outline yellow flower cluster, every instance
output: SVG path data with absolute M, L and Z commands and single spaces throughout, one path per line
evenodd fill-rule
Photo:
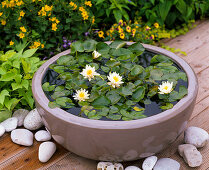
M 39 48 L 39 47 L 44 48 L 44 44 L 42 44 L 38 41 L 36 41 L 32 44 L 34 45 L 29 46 L 30 49 L 34 49 Z
M 55 17 L 49 18 L 50 21 L 52 21 L 52 30 L 55 31 L 57 30 L 57 25 L 60 21 Z
M 92 7 L 92 5 L 91 1 L 85 1 L 85 5 L 90 6 L 88 7 Z
M 12 0 L 8 1 L 10 0 L 6 0 L 1 3 L 2 4 L 2 8 L 6 7 L 7 8 L 11 8 L 16 6 L 20 6 L 24 4 L 25 3 L 21 0 Z
M 87 20 L 89 16 L 88 15 L 87 11 L 82 7 L 79 7 L 79 11 L 81 11 L 81 14 L 83 18 L 83 20 Z
M 53 6 L 51 6 L 45 5 L 45 6 L 41 8 L 41 9 L 38 13 L 38 15 L 45 16 L 46 16 L 48 11 L 49 12 L 52 10 Z M 47 15 L 49 16 L 52 14 L 50 13 Z
M 0 18 L 3 14 L 3 12 L 0 12 Z
M 98 34 L 98 35 L 100 38 L 104 38 L 104 32 L 103 31 L 99 31 Z
M 68 4 L 72 7 L 73 7 L 73 10 L 77 9 L 77 5 L 73 2 L 72 1 Z

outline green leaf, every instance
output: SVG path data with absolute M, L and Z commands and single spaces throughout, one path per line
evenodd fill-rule
M 9 91 L 5 89 L 1 91 L 0 94 L 0 102 L 3 106 L 4 102 L 6 96 L 10 96 Z
M 121 40 L 117 40 L 115 41 L 114 41 L 110 44 L 110 48 L 113 48 L 117 49 L 121 48 L 126 45 L 126 42 Z
M 162 105 L 160 108 L 164 110 L 167 110 L 173 108 L 173 104 L 171 103 L 165 103 L 165 105 Z
M 110 69 L 109 67 L 101 66 L 101 69 L 106 73 L 107 73 L 111 70 Z
M 114 120 L 120 120 L 122 116 L 119 114 L 108 114 L 107 118 Z
M 159 3 L 159 10 L 158 11 L 162 20 L 165 21 L 166 18 L 172 6 L 172 1 L 166 1 L 163 3 Z
M 101 96 L 97 98 L 92 102 L 93 107 L 94 106 L 108 106 L 110 104 L 110 100 L 105 96 Z
M 75 61 L 74 58 L 72 55 L 64 55 L 66 56 L 62 56 L 57 60 L 57 64 L 60 65 L 65 65 L 63 66 L 68 65 L 72 65 L 76 63 L 76 59 Z
M 122 14 L 120 10 L 113 10 L 113 13 L 115 18 L 117 22 L 122 19 Z
M 1 109 L 0 110 L 0 122 L 1 122 L 7 119 L 12 116 L 12 112 L 5 108 Z
M 84 41 L 83 46 L 84 46 L 84 50 L 87 52 L 91 52 L 95 50 L 96 50 L 96 48 L 97 42 L 94 40 L 91 39 L 89 40 Z
M 115 106 L 110 106 L 109 114 L 110 113 L 111 114 L 116 113 L 120 110 Z
M 154 80 L 162 80 L 163 73 L 160 69 L 156 68 L 154 70 L 153 68 L 150 72 L 150 78 Z
M 21 57 L 24 58 L 28 58 L 34 55 L 37 50 L 38 49 L 29 49 L 27 50 L 23 53 Z
M 138 43 L 135 43 L 129 46 L 128 48 L 131 52 L 136 53 L 137 56 L 141 55 L 144 51 L 145 49 L 141 43 L 137 42 Z
M 10 98 L 5 98 L 4 104 L 8 110 L 12 111 L 16 105 L 17 105 L 20 100 L 20 99 L 15 98 L 9 99 Z
M 147 95 L 148 97 L 152 97 L 158 93 L 158 86 L 154 86 L 150 88 L 148 94 Z
M 55 102 L 49 102 L 48 106 L 52 109 L 53 109 L 57 107 L 59 107 L 59 105 Z
M 84 52 L 84 47 L 82 42 L 80 41 L 75 41 L 77 42 L 73 42 L 71 45 L 71 53 L 74 54 L 76 52 Z
M 136 102 L 138 102 L 142 99 L 144 98 L 145 92 L 145 87 L 142 87 L 142 86 L 138 88 L 137 89 L 132 96 L 132 100 Z
M 106 43 L 100 42 L 96 45 L 96 47 L 97 51 L 101 54 L 103 55 L 104 54 L 108 54 L 110 49 L 110 48 Z
M 153 63 L 171 63 L 172 62 L 170 58 L 163 55 L 156 55 L 153 57 L 152 58 L 150 62 Z
M 110 50 L 110 54 L 114 56 L 122 56 L 131 55 L 132 53 L 129 49 L 123 48 L 120 48 L 116 49 L 112 49 Z
M 110 108 L 104 107 L 101 109 L 102 110 L 97 113 L 102 116 L 107 116 L 108 112 L 109 114 L 109 109 Z
M 46 91 L 53 91 L 54 90 L 56 85 L 50 85 L 49 82 L 45 82 L 42 86 L 43 90 Z
M 120 64 L 120 62 L 113 60 L 108 60 L 106 63 L 107 66 L 112 68 L 113 67 L 119 66 Z
M 121 96 L 116 92 L 118 91 L 112 90 L 110 91 L 106 94 L 106 95 L 111 102 L 112 104 L 116 104 L 121 98 Z
M 131 70 L 131 74 L 132 76 L 136 76 L 142 73 L 144 69 L 141 65 L 134 65 L 132 69 Z

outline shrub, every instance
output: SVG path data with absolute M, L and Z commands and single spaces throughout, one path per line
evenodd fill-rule
M 4 53 L 2 50 L 0 53 L 0 122 L 7 118 L 11 116 L 11 111 L 15 108 L 21 108 L 23 107 L 27 109 L 32 109 L 34 106 L 34 101 L 32 95 L 31 84 L 31 80 L 35 72 L 42 63 L 35 53 L 37 49 L 31 49 L 24 51 L 24 48 L 25 44 L 17 44 L 16 47 L 17 51 L 13 50 L 10 50 Z
M 55 48 L 59 50 L 62 40 L 63 35 L 67 35 L 71 40 L 76 39 L 81 39 L 85 36 L 84 33 L 88 31 L 90 27 L 94 24 L 95 18 L 91 11 L 92 5 L 91 1 L 85 1 L 81 0 L 79 1 L 69 2 L 65 0 L 56 1 L 44 0 L 46 1 L 36 0 L 6 0 L 0 3 L 0 36 L 4 38 L 0 38 L 0 46 L 8 46 L 10 41 L 15 43 L 22 39 L 27 39 L 31 44 L 30 48 L 44 48 L 46 49 Z
M 175 1 L 167 0 L 152 0 L 148 1 L 144 0 L 137 1 L 139 0 L 132 0 L 137 4 L 137 8 L 131 10 L 136 12 L 132 12 L 132 19 L 134 16 L 139 17 L 143 17 L 143 20 L 149 25 L 151 25 L 157 22 L 161 25 L 165 24 L 167 28 L 172 28 L 180 25 L 184 23 L 188 23 L 189 20 L 193 20 L 208 15 L 209 5 L 209 1 L 207 0 L 173 0 Z

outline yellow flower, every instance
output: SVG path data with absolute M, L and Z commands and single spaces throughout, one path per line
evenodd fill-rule
M 19 6 L 23 5 L 25 3 L 22 1 L 16 1 L 16 5 Z
M 99 31 L 98 34 L 98 35 L 100 38 L 104 38 L 104 32 L 103 31 Z
M 23 33 L 19 33 L 19 36 L 21 39 L 25 37 L 25 34 Z
M 44 44 L 41 44 L 41 48 L 44 48 Z
M 123 20 L 121 20 L 123 19 L 119 20 L 119 25 L 123 25 Z
M 85 1 L 85 5 L 90 6 L 91 8 L 92 4 L 91 1 Z
M 38 48 L 41 44 L 40 42 L 36 42 L 35 40 L 34 45 L 34 47 Z
M 21 11 L 20 14 L 21 17 L 24 17 L 25 13 L 24 11 Z
M 152 34 L 150 38 L 151 39 L 155 40 L 153 39 L 156 37 Z
M 148 26 L 144 27 L 147 29 L 145 30 L 149 30 L 152 29 Z
M 23 18 L 19 17 L 18 16 L 18 20 L 21 20 Z
M 2 25 L 6 25 L 6 20 L 3 20 L 2 18 L 1 23 Z
M 123 32 L 123 30 L 119 25 L 118 27 L 118 32 L 121 33 Z
M 125 34 L 124 33 L 120 33 L 120 38 L 123 39 L 125 38 Z
M 136 29 L 132 29 L 132 33 L 135 34 L 136 33 Z
M 10 46 L 14 45 L 14 43 L 11 39 L 10 44 Z
M 79 7 L 79 11 L 83 12 L 84 11 L 86 10 L 82 7 Z
M 93 25 L 95 22 L 95 18 L 93 16 L 92 23 Z
M 0 16 L 4 15 L 3 14 L 3 12 L 0 12 Z
M 112 33 L 114 31 L 114 27 L 111 27 L 110 29 L 110 33 Z
M 57 24 L 56 23 L 52 23 L 52 30 L 55 31 L 57 30 Z
M 23 32 L 26 32 L 26 30 L 24 26 L 23 26 L 21 28 L 20 26 L 20 30 Z
M 131 27 L 129 26 L 127 26 L 126 29 L 127 32 L 131 32 Z
M 159 28 L 159 24 L 158 23 L 154 23 L 155 28 Z

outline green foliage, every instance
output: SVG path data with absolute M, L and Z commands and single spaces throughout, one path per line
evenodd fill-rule
M 140 58 L 145 49 L 140 43 L 135 43 L 129 46 L 128 47 L 124 41 L 114 41 L 109 45 L 91 40 L 85 41 L 78 41 L 72 44 L 73 49 L 70 55 L 63 56 L 58 59 L 56 63 L 49 67 L 61 75 L 57 76 L 65 81 L 65 85 L 50 84 L 50 82 L 45 82 L 42 87 L 46 91 L 50 92 L 52 100 L 49 104 L 50 108 L 59 107 L 66 109 L 79 106 L 81 109 L 80 117 L 84 115 L 91 119 L 100 119 L 104 117 L 114 120 L 131 120 L 147 117 L 143 114 L 145 110 L 140 104 L 150 104 L 151 99 L 155 98 L 160 106 L 159 107 L 163 110 L 171 109 L 173 105 L 172 102 L 178 101 L 187 94 L 187 88 L 183 86 L 179 86 L 177 91 L 176 86 L 179 79 L 187 81 L 187 78 L 185 73 L 178 70 L 175 66 L 172 60 L 165 56 L 161 55 L 154 55 L 151 60 L 148 67 L 143 67 Z M 118 73 L 122 78 L 123 83 L 119 86 L 115 87 L 107 82 L 111 80 L 107 77 L 114 72 Z M 159 85 L 165 81 L 173 82 L 173 90 L 167 94 L 159 94 Z M 81 74 L 86 68 L 87 65 L 94 67 L 96 72 L 101 75 L 95 75 L 90 81 Z M 88 90 L 89 98 L 84 100 L 78 101 L 75 96 L 81 88 Z M 102 52 L 100 57 L 93 59 L 92 50 L 100 51 Z
M 167 28 L 172 28 L 180 25 L 184 23 L 188 23 L 190 21 L 188 20 L 193 20 L 199 17 L 202 17 L 208 15 L 209 5 L 209 1 L 207 0 L 172 0 L 174 1 L 168 0 L 157 0 L 147 1 L 143 0 L 137 1 L 139 0 L 132 0 L 137 4 L 137 8 L 133 9 L 134 11 L 135 9 L 135 16 L 138 17 L 143 17 L 145 22 L 147 22 L 148 25 L 152 25 L 156 22 L 160 23 L 160 25 L 164 25 L 165 24 Z
M 23 107 L 27 109 L 33 109 L 34 105 L 34 101 L 32 95 L 31 84 L 31 80 L 33 76 L 33 75 L 38 68 L 43 62 L 35 55 L 35 53 L 37 49 L 33 49 L 25 50 L 24 52 L 24 48 L 22 48 L 17 51 L 11 50 L 7 51 L 6 53 L 0 52 L 0 113 L 0 121 L 2 121 L 7 118 L 11 116 L 11 111 L 15 108 L 21 108 Z M 16 46 L 20 48 L 20 44 Z

